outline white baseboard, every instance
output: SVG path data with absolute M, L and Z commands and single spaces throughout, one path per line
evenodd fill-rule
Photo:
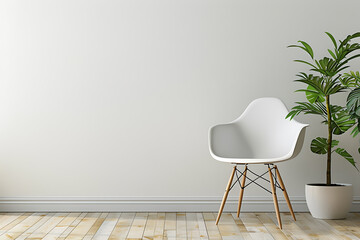
M 218 211 L 221 199 L 221 197 L 2 197 L 0 200 L 0 212 L 60 212 L 81 211 L 100 212 L 104 211 L 119 212 L 140 212 L 144 211 L 149 212 L 181 212 Z M 274 207 L 272 197 L 244 197 L 242 207 L 242 211 L 249 212 L 270 212 L 274 211 Z M 308 211 L 304 197 L 298 196 L 290 197 L 294 211 L 300 212 L 304 212 Z M 237 205 L 237 197 L 229 197 L 225 207 L 224 211 L 236 211 Z M 356 212 L 360 212 L 360 196 L 355 196 L 351 211 Z M 279 198 L 280 211 L 288 211 L 284 198 Z

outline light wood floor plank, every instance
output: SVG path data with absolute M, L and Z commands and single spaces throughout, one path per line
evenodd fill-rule
M 109 240 L 121 240 L 126 239 L 127 236 L 133 222 L 135 215 L 135 213 L 122 213 L 109 238 Z
M 358 239 L 360 239 L 360 217 L 357 217 L 354 213 L 350 213 L 347 219 L 339 220 L 326 220 L 326 222 L 334 228 L 342 233 L 346 233 L 348 237 L 352 238 L 354 237 Z
M 154 238 L 156 225 L 157 213 L 149 213 L 145 228 L 143 236 L 143 239 L 148 239 L 152 240 Z
M 349 221 L 350 221 L 354 224 L 360 227 L 360 213 L 350 213 L 349 212 L 348 217 L 348 218 L 344 220 Z
M 313 227 L 317 229 L 321 229 L 324 232 L 326 232 L 326 235 L 332 237 L 328 239 L 350 240 L 352 239 L 344 233 L 341 232 L 334 228 L 330 225 L 324 221 L 320 219 L 316 219 L 312 217 L 310 213 L 301 213 L 302 216 L 307 220 L 308 220 L 309 224 L 312 224 Z
M 186 213 L 187 233 L 187 237 L 189 240 L 192 239 L 200 239 L 200 236 L 199 225 L 198 225 L 196 213 Z
M 207 212 L 203 213 L 203 216 L 207 232 L 209 240 L 221 240 L 221 235 L 217 226 L 215 223 L 216 219 L 216 216 L 214 216 L 214 213 L 210 212 Z
M 93 226 L 97 219 L 100 215 L 100 213 L 88 213 L 80 222 L 70 233 L 65 239 L 68 240 L 82 240 L 83 238 L 90 229 Z
M 28 229 L 18 237 L 15 239 L 19 240 L 23 240 L 27 238 L 34 232 L 38 229 L 48 221 L 56 214 L 54 213 L 50 213 L 45 216 L 39 221 L 31 227 Z
M 282 224 L 283 226 L 282 231 L 289 239 L 298 240 L 303 240 L 301 239 L 307 240 L 311 240 L 311 237 L 307 235 L 306 234 L 303 229 L 300 228 L 293 219 L 290 213 L 281 213 Z M 277 219 L 275 214 L 273 213 L 266 213 L 266 215 L 270 218 L 271 218 L 274 223 L 277 223 Z M 297 218 L 297 213 L 295 213 L 296 215 Z
M 176 213 L 176 239 L 179 240 L 186 240 L 187 238 L 186 220 L 186 214 L 184 213 Z
M 70 226 L 68 226 L 66 230 L 62 233 L 58 239 L 59 240 L 63 240 L 67 238 L 70 234 L 80 223 L 85 217 L 88 214 L 86 213 L 81 213 Z
M 6 224 L 3 225 L 6 225 L 2 227 L 0 231 L 0 235 L 2 235 L 17 225 L 21 222 L 28 217 L 34 213 L 25 213 L 19 216 L 14 216 L 14 218 L 11 217 L 7 218 Z
M 44 240 L 54 240 L 60 237 L 71 225 L 72 224 L 77 220 L 81 213 L 69 213 L 66 217 L 53 228 L 43 239 Z M 85 214 L 82 215 L 85 216 Z
M 95 222 L 87 233 L 83 239 L 84 240 L 89 240 L 93 238 L 105 220 L 109 213 L 105 212 L 106 213 L 101 213 L 101 215 L 97 218 Z
M 128 234 L 127 239 L 132 240 L 138 239 L 142 239 L 146 223 L 147 219 L 148 213 L 136 213 L 133 223 Z
M 356 234 L 360 232 L 360 227 L 357 227 L 350 219 L 345 219 L 338 222 L 337 224 L 337 220 L 325 220 L 317 219 L 315 220 L 322 224 L 333 232 L 338 236 L 345 240 L 360 240 L 360 234 Z M 353 230 L 352 227 L 356 227 Z M 312 216 L 307 216 L 310 217 Z
M 169 240 L 175 240 L 176 238 L 176 213 L 166 213 L 165 216 L 164 237 L 164 239 Z
M 202 213 L 197 213 L 197 218 L 199 229 L 200 235 L 200 239 L 209 239 L 207 232 L 207 231 L 204 218 Z
M 295 222 L 300 228 L 304 230 L 305 233 L 313 238 L 315 237 L 316 239 L 323 240 L 335 240 L 342 239 L 339 237 L 334 235 L 332 231 L 328 229 L 317 223 L 318 222 L 314 219 L 310 221 L 303 213 L 298 213 L 297 216 L 297 221 Z
M 271 218 L 268 215 L 259 213 L 261 214 L 255 213 L 256 216 L 265 227 L 275 240 L 289 240 L 289 238 L 281 231 L 277 225 L 277 223 L 273 222 Z
M 0 213 L 0 229 L 6 225 L 10 222 L 12 221 L 10 220 L 11 221 L 7 220 L 7 219 L 11 218 L 9 217 L 13 218 L 13 219 L 18 217 L 24 214 L 25 213 Z
M 26 213 L 4 213 L 1 215 L 0 222 L 0 230 L 2 230 L 14 221 L 24 215 L 28 216 L 32 214 Z M 18 222 L 17 223 L 16 223 L 9 228 L 9 227 L 7 228 L 10 229 L 17 224 Z M 0 236 L 3 232 L 0 231 Z M 6 229 L 5 233 L 7 231 Z M 22 221 L 24 218 L 21 220 Z
M 98 240 L 107 240 L 110 236 L 118 221 L 121 214 L 119 213 L 109 213 L 105 220 L 100 227 L 93 238 L 91 239 Z
M 59 240 L 63 240 L 67 237 L 68 237 L 71 232 L 76 228 L 85 217 L 87 214 L 88 213 L 83 213 L 78 216 L 80 217 L 77 217 L 75 221 L 63 232 L 58 239 Z
M 253 239 L 259 239 L 270 240 L 274 240 L 273 236 L 271 235 L 263 224 L 259 219 L 254 213 L 242 213 L 241 216 L 240 216 L 245 227 L 250 234 Z
M 165 225 L 165 213 L 158 213 L 156 224 L 156 226 L 154 236 L 154 240 L 162 240 L 163 238 L 164 229 Z
M 40 225 L 40 227 L 35 229 L 27 239 L 32 240 L 42 239 L 55 227 L 69 214 L 65 213 L 56 213 L 51 215 L 50 219 L 43 223 L 45 224 Z M 41 222 L 43 220 L 42 218 Z
M 242 213 L 240 214 L 240 218 L 237 217 L 237 213 L 232 213 L 233 219 L 234 217 L 235 224 L 236 224 L 244 239 L 245 240 L 253 240 L 253 239 L 250 234 L 248 230 L 246 228 L 241 219 Z
M 238 227 L 233 218 L 231 213 L 223 213 L 219 222 L 218 227 L 221 234 L 223 240 L 242 240 L 244 239 Z
M 0 240 L 11 240 L 16 238 L 19 236 L 29 228 L 33 226 L 35 224 L 45 216 L 47 216 L 43 213 L 35 213 L 29 216 L 11 229 L 4 234 L 0 236 Z

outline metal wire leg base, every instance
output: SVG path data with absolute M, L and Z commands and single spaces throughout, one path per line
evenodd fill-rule
M 237 215 L 239 218 L 240 211 L 244 190 L 245 188 L 254 183 L 256 185 L 271 194 L 272 194 L 278 222 L 281 230 L 282 226 L 279 209 L 276 192 L 277 188 L 281 190 L 284 194 L 287 204 L 292 215 L 295 221 L 296 219 L 292 207 L 283 182 L 279 172 L 277 166 L 273 164 L 264 164 L 267 166 L 268 170 L 262 174 L 258 174 L 249 169 L 247 164 L 245 164 L 245 168 L 242 173 L 237 167 L 239 165 L 235 165 L 232 172 L 226 189 L 224 195 L 218 214 L 216 221 L 216 226 L 219 221 L 224 208 L 227 197 L 232 188 L 238 183 L 240 187 L 240 192 L 238 208 Z M 261 180 L 270 183 L 271 189 L 272 190 L 268 190 L 267 188 L 260 184 L 258 180 Z M 269 175 L 269 179 L 266 179 L 264 176 L 268 173 Z M 236 176 L 236 180 L 233 181 L 234 176 Z M 252 175 L 250 178 L 248 173 Z M 247 184 L 244 183 L 248 180 Z

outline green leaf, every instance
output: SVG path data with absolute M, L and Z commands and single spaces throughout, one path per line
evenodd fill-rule
M 313 51 L 311 47 L 308 43 L 307 43 L 303 41 L 297 41 L 299 42 L 305 47 L 301 49 L 303 49 L 310 55 L 313 60 L 314 57 Z
M 326 154 L 327 152 L 327 139 L 322 137 L 318 137 L 314 139 L 313 139 L 311 143 L 311 150 L 313 153 L 320 154 Z M 339 141 L 335 140 L 332 140 L 332 146 L 330 147 L 334 148 L 333 147 L 338 145 Z
M 346 106 L 349 113 L 353 118 L 360 118 L 360 87 L 356 88 L 349 93 Z
M 329 37 L 333 43 L 336 50 L 337 48 L 337 44 L 335 38 L 332 36 L 333 35 L 328 32 L 325 32 Z
M 353 72 L 354 71 L 350 71 L 350 73 L 345 73 L 344 72 L 342 81 L 343 81 L 345 85 L 348 84 L 350 88 L 351 87 L 359 87 L 360 79 L 360 75 L 359 71 Z
M 353 35 L 348 35 L 344 41 L 340 41 L 341 43 L 339 47 L 337 48 L 339 49 L 345 46 L 349 42 L 353 39 L 359 37 L 360 37 L 360 32 L 356 32 L 358 33 L 354 33 Z
M 306 64 L 313 67 L 315 69 L 316 69 L 318 68 L 314 65 L 310 63 L 303 60 L 294 60 L 294 62 L 297 62 Z
M 303 45 L 304 46 L 296 45 L 289 45 L 288 47 L 292 48 L 293 47 L 302 49 L 310 55 L 313 60 L 314 56 L 312 48 L 311 49 L 310 45 L 303 41 L 297 41 Z
M 301 78 L 295 81 L 304 83 L 313 87 L 315 92 L 316 90 L 320 95 L 325 96 L 331 95 L 337 93 L 342 92 L 347 88 L 343 85 L 338 80 L 340 76 L 339 76 L 335 78 L 325 77 L 315 76 L 311 74 L 308 75 L 304 73 L 299 73 L 301 74 L 296 75 Z M 300 90 L 303 91 L 305 90 Z
M 348 73 L 344 73 L 339 79 L 339 80 L 343 86 L 345 86 L 347 88 L 354 88 L 359 87 L 359 83 L 358 83 L 360 79 L 360 77 L 358 81 L 356 77 L 355 78 L 349 74 Z
M 342 65 L 345 64 L 354 59 L 360 57 L 360 54 L 357 54 L 349 58 L 345 61 L 344 61 Z
M 345 69 L 351 67 L 349 66 L 344 66 L 346 67 L 339 68 L 337 71 L 337 73 L 340 72 Z
M 320 115 L 321 116 L 325 119 L 327 119 L 326 116 L 326 110 L 325 106 L 321 103 L 315 102 L 317 103 L 312 104 L 307 102 L 295 102 L 299 105 L 294 106 L 292 109 L 286 117 L 287 118 L 293 119 L 296 116 L 301 113 L 308 114 Z
M 320 102 L 324 102 L 325 100 L 324 96 L 321 92 L 317 91 L 316 90 L 315 88 L 309 85 L 307 88 L 307 91 L 305 91 L 306 96 L 307 100 L 311 103 Z
M 324 88 L 324 78 L 310 74 L 308 75 L 304 73 L 301 73 L 297 75 L 300 79 L 294 81 L 304 83 L 314 88 L 314 90 L 318 92 L 322 95 L 325 95 Z
M 356 122 L 354 118 L 353 120 L 346 109 L 342 109 L 341 111 L 332 113 L 332 121 L 331 125 L 332 125 L 333 132 L 335 135 L 339 135 L 344 133 L 349 129 L 354 126 Z
M 334 151 L 337 153 L 341 156 L 343 157 L 350 163 L 358 170 L 358 169 L 355 164 L 355 162 L 353 158 L 345 149 L 341 148 L 338 148 Z
M 328 51 L 335 61 L 336 58 L 335 54 L 329 49 L 328 50 Z
M 352 130 L 351 135 L 354 137 L 356 137 L 359 133 L 360 132 L 358 128 L 359 127 L 356 127 Z

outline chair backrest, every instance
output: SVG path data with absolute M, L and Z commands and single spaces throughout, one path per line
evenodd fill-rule
M 223 125 L 218 130 L 214 129 L 214 133 L 221 137 L 212 142 L 213 152 L 228 158 L 241 158 L 264 159 L 272 159 L 288 157 L 289 159 L 295 156 L 299 151 L 299 147 L 301 148 L 304 133 L 300 136 L 303 128 L 308 125 L 299 123 L 294 120 L 284 119 L 289 112 L 282 101 L 276 98 L 259 98 L 250 103 L 244 112 L 239 118 L 228 124 Z M 299 137 L 302 137 L 301 145 L 296 147 Z

